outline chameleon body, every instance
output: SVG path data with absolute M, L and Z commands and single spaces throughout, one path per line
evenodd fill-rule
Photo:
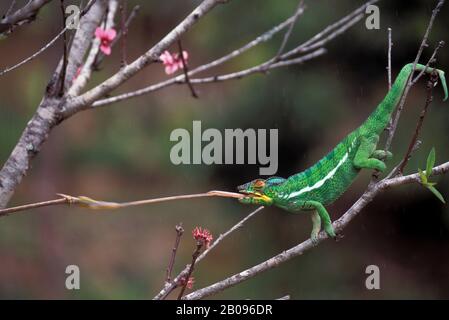
M 412 75 L 413 64 L 408 64 L 403 67 L 391 88 L 383 100 L 361 126 L 348 135 L 331 151 L 313 166 L 304 171 L 291 176 L 286 179 L 278 177 L 273 177 L 266 179 L 257 179 L 238 187 L 238 191 L 246 195 L 238 201 L 245 204 L 254 204 L 266 206 L 274 205 L 290 212 L 311 211 L 313 227 L 311 236 L 312 241 L 316 241 L 322 225 L 327 234 L 332 238 L 336 237 L 330 217 L 325 206 L 334 202 L 344 193 L 356 178 L 361 169 L 372 169 L 382 171 L 386 170 L 385 160 L 391 157 L 391 152 L 376 149 L 379 137 L 389 123 L 392 113 L 398 104 L 406 87 L 408 80 Z M 427 73 L 437 72 L 444 90 L 446 100 L 448 95 L 444 72 L 440 70 L 417 64 L 416 71 L 423 71 Z

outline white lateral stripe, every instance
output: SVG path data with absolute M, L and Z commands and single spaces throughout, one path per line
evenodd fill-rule
M 328 180 L 332 178 L 339 168 L 346 161 L 348 157 L 349 152 L 348 151 L 338 163 L 336 167 L 329 172 L 324 178 L 318 181 L 312 186 L 308 186 L 298 191 L 294 192 L 289 195 L 287 199 L 289 199 L 310 191 L 311 191 L 320 187 Z

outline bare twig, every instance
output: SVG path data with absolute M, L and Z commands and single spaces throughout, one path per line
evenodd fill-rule
M 191 92 L 193 98 L 198 98 L 198 96 L 191 82 L 190 81 L 188 74 L 188 68 L 183 52 L 184 52 L 181 41 L 179 38 L 177 42 L 178 46 L 178 49 L 180 58 L 182 63 L 185 82 L 186 82 Z
M 387 67 L 388 85 L 388 89 L 390 90 L 392 86 L 392 64 L 392 60 L 391 56 L 393 43 L 392 40 L 392 30 L 389 26 L 388 31 L 388 63 Z
M 193 254 L 192 255 L 192 260 L 190 265 L 186 276 L 182 284 L 182 287 L 177 299 L 179 300 L 182 298 L 186 288 L 188 284 L 188 282 L 192 275 L 197 260 L 200 254 L 202 248 L 204 244 L 202 241 L 197 241 L 196 244 L 196 248 Z
M 336 22 L 328 26 L 308 40 L 295 48 L 289 51 L 284 55 L 284 59 L 286 59 L 297 54 L 307 52 L 323 46 L 328 42 L 332 40 L 343 33 L 362 19 L 365 15 L 365 10 L 368 5 L 373 4 L 380 0 L 371 0 L 350 13 Z
M 444 41 L 439 41 L 438 45 L 435 48 L 433 53 L 426 64 L 424 69 L 412 80 L 412 83 L 413 85 L 417 83 L 420 78 L 424 75 L 431 63 L 434 63 L 436 59 L 435 59 L 439 49 L 443 47 L 445 43 Z
M 0 71 L 0 76 L 2 76 L 5 74 L 18 68 L 30 61 L 34 59 L 50 47 L 66 32 L 67 28 L 65 28 L 57 34 L 53 39 L 36 52 L 30 56 L 26 58 L 20 62 L 10 67 L 5 68 L 4 70 Z
M 176 235 L 175 244 L 174 244 L 168 267 L 167 266 L 166 277 L 166 283 L 170 283 L 171 279 L 172 272 L 174 265 L 178 248 L 179 246 L 180 240 L 184 232 L 184 230 L 182 226 L 182 222 L 175 226 Z
M 304 11 L 304 2 L 305 1 L 301 0 L 298 5 L 292 20 L 290 23 L 288 28 L 284 35 L 283 40 L 280 47 L 279 48 L 277 53 L 274 58 L 275 61 L 278 61 L 286 46 L 290 37 L 294 27 L 299 17 Z
M 435 85 L 438 80 L 438 74 L 432 73 L 429 80 L 427 84 L 427 96 L 425 104 L 423 109 L 420 115 L 412 138 L 410 142 L 406 153 L 403 158 L 398 170 L 399 173 L 402 174 L 410 158 L 412 153 L 415 148 L 423 123 L 425 117 L 428 109 L 430 105 L 433 100 L 433 89 Z
M 65 31 L 63 34 L 63 63 L 61 75 L 61 84 L 59 93 L 59 97 L 64 95 L 64 87 L 66 75 L 66 70 L 68 61 L 66 60 L 68 59 L 67 52 L 67 35 Z M 65 9 L 64 0 L 60 0 L 60 6 L 62 18 L 62 26 L 64 30 L 65 28 L 66 20 L 65 13 Z
M 121 0 L 120 6 L 121 20 L 121 35 L 122 33 L 121 40 L 121 55 L 122 53 L 121 62 L 121 67 L 123 67 L 127 65 L 127 51 L 126 45 L 127 35 L 128 33 L 126 24 L 127 4 L 127 0 Z

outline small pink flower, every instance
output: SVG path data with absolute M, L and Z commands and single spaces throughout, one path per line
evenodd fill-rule
M 106 55 L 110 55 L 111 53 L 111 44 L 112 42 L 115 38 L 117 34 L 115 29 L 111 28 L 106 30 L 101 28 L 102 27 L 97 27 L 95 31 L 95 37 L 101 40 L 100 50 Z
M 187 282 L 186 288 L 191 289 L 192 289 L 195 282 L 194 277 L 189 277 L 188 281 Z M 180 280 L 180 284 L 181 286 L 185 285 L 185 279 L 187 278 L 183 277 Z
M 195 240 L 203 242 L 204 245 L 208 248 L 210 244 L 210 243 L 213 239 L 213 237 L 209 230 L 205 229 L 203 229 L 200 227 L 196 227 L 193 231 L 192 233 Z
M 166 74 L 170 75 L 171 74 L 175 73 L 178 69 L 183 69 L 184 67 L 184 63 L 183 65 L 182 59 L 179 55 L 179 53 L 176 53 L 172 55 L 169 51 L 165 50 L 160 56 L 160 59 L 164 65 Z M 189 55 L 187 51 L 183 51 L 183 57 L 186 62 L 189 56 Z

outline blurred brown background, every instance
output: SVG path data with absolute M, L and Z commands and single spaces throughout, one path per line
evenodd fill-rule
M 302 170 L 322 157 L 343 137 L 364 120 L 386 93 L 387 27 L 393 27 L 393 76 L 406 63 L 413 61 L 435 1 L 397 1 L 380 1 L 381 29 L 368 31 L 362 22 L 328 45 L 327 55 L 302 65 L 273 70 L 268 76 L 256 75 L 237 81 L 197 86 L 200 99 L 192 99 L 186 86 L 174 86 L 146 96 L 76 115 L 55 129 L 10 203 L 14 205 L 54 198 L 56 192 L 122 201 L 219 189 L 233 191 L 235 186 L 259 176 L 257 165 L 173 165 L 170 161 L 170 131 L 180 127 L 191 130 L 192 120 L 201 120 L 204 128 L 279 128 L 279 176 L 287 176 Z M 74 208 L 48 208 L 2 218 L 0 222 L 0 298 L 130 298 L 151 299 L 163 285 L 166 267 L 175 237 L 174 226 L 181 221 L 186 229 L 177 258 L 175 272 L 188 263 L 195 245 L 190 232 L 196 226 L 207 227 L 216 237 L 253 210 L 232 200 L 208 198 L 169 203 L 105 213 L 94 213 Z M 449 298 L 449 210 L 428 191 L 414 184 L 391 190 L 377 198 L 344 231 L 345 239 L 337 243 L 329 241 L 306 254 L 213 297 L 218 298 L 254 298 L 270 299 L 289 294 L 295 299 Z M 276 208 L 268 208 L 223 243 L 196 268 L 194 288 L 199 288 L 241 271 L 295 245 L 309 236 L 311 224 L 308 214 L 293 215 Z M 248 0 L 231 2 L 215 9 L 183 38 L 183 45 L 189 51 L 191 67 L 208 62 L 244 44 L 289 16 L 297 6 L 297 1 L 273 1 Z M 62 51 L 59 43 L 34 61 L 0 78 L 0 163 L 5 161 L 39 102 Z M 130 59 L 136 58 L 170 30 L 200 1 L 130 1 L 129 8 L 140 3 L 141 9 L 130 29 L 128 42 Z M 59 2 L 55 1 L 43 9 L 34 23 L 18 29 L 7 39 L 0 42 L 0 69 L 14 64 L 37 50 L 60 30 Z M 427 154 L 434 145 L 437 152 L 437 162 L 448 161 L 449 108 L 441 102 L 442 94 L 439 87 L 422 132 L 423 144 L 409 164 L 408 173 L 424 167 Z M 306 1 L 308 8 L 295 27 L 289 46 L 305 40 L 363 3 L 359 1 L 316 0 Z M 393 147 L 395 164 L 405 151 L 425 99 L 424 79 L 411 92 Z M 275 54 L 283 36 L 279 36 L 209 74 L 231 72 L 254 65 Z M 329 208 L 333 219 L 338 218 L 358 197 L 367 185 L 370 173 L 364 172 L 343 198 Z M 123 93 L 167 78 L 160 63 L 147 68 L 117 91 Z M 447 3 L 436 21 L 424 59 L 428 58 L 439 39 L 448 42 L 449 7 Z M 92 85 L 105 79 L 120 67 L 120 54 L 117 48 L 94 76 Z M 81 291 L 65 290 L 65 267 L 74 263 L 81 268 Z M 379 265 L 381 273 L 381 290 L 368 291 L 365 287 L 365 267 L 371 264 Z M 437 67 L 449 71 L 449 55 L 446 47 L 439 51 Z M 449 199 L 449 177 L 437 177 L 438 189 Z M 0 13 L 5 12 L 10 1 L 1 1 Z

